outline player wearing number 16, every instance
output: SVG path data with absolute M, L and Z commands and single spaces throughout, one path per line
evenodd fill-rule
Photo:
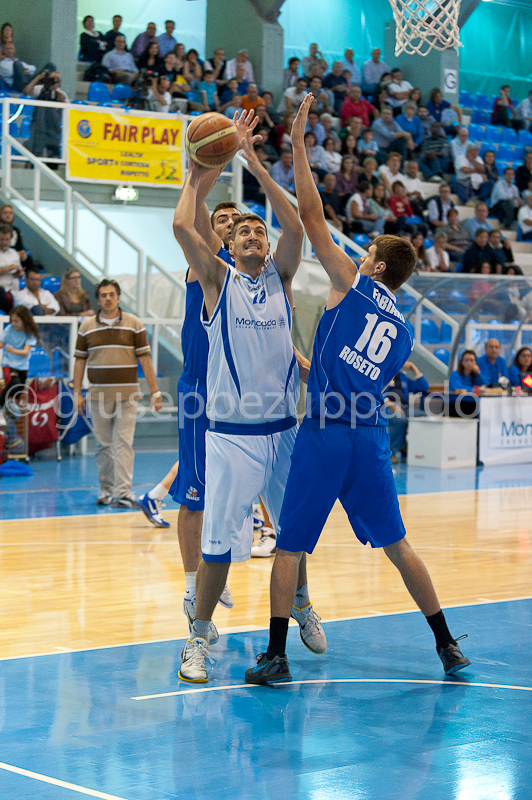
M 317 256 L 332 282 L 327 304 L 316 334 L 308 382 L 307 415 L 298 431 L 279 521 L 276 557 L 272 573 L 270 639 L 267 651 L 257 658 L 257 666 L 246 671 L 246 682 L 263 683 L 291 679 L 285 652 L 288 623 L 296 590 L 298 566 L 302 554 L 312 552 L 335 502 L 338 498 L 347 512 L 353 531 L 361 543 L 382 549 L 399 571 L 409 591 L 435 634 L 436 648 L 448 675 L 470 664 L 450 634 L 427 569 L 406 540 L 391 465 L 383 391 L 413 351 L 412 334 L 396 304 L 394 293 L 411 275 L 417 258 L 410 243 L 395 236 L 378 236 L 358 268 L 332 238 L 325 221 L 323 207 L 310 170 L 303 139 L 308 113 L 313 97 L 309 93 L 301 105 L 291 131 L 294 159 L 295 183 L 301 220 Z

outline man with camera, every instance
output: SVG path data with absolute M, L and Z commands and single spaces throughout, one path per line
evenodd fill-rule
M 118 34 L 114 41 L 114 48 L 103 56 L 102 61 L 102 65 L 108 69 L 115 83 L 121 83 L 130 86 L 138 72 L 138 70 L 132 55 L 126 49 L 126 41 L 124 35 Z
M 61 76 L 53 64 L 48 64 L 43 71 L 35 75 L 31 81 L 26 87 L 26 94 L 40 100 L 56 101 L 66 103 L 70 102 L 68 96 L 64 90 L 60 89 L 61 83 Z
M 31 121 L 30 138 L 26 146 L 35 156 L 41 157 L 60 158 L 61 136 L 61 125 L 62 111 L 48 106 L 37 106 L 34 110 Z M 42 101 L 65 103 L 70 103 L 68 96 L 64 90 L 60 89 L 61 83 L 61 77 L 54 64 L 50 63 L 45 66 L 44 70 L 35 76 L 26 88 L 26 93 Z M 51 168 L 57 168 L 57 163 L 53 163 Z

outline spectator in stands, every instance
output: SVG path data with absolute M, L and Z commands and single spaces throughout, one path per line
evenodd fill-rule
M 319 120 L 319 115 L 315 112 L 311 110 L 308 114 L 308 119 L 306 127 L 305 132 L 310 131 L 315 132 L 317 143 L 322 146 L 326 136 L 325 129 Z
M 191 48 L 186 54 L 183 70 L 183 76 L 185 80 L 191 87 L 193 91 L 197 91 L 203 76 L 203 71 L 202 66 L 199 60 L 199 56 L 197 50 Z
M 358 165 L 358 157 L 357 142 L 354 135 L 350 133 L 345 138 L 340 149 L 340 153 L 342 156 L 346 155 L 350 155 L 355 159 Z
M 5 303 L 10 309 L 13 302 L 14 294 L 19 290 L 19 278 L 24 275 L 19 256 L 16 250 L 11 247 L 11 243 L 13 235 L 13 230 L 12 226 L 4 223 L 0 223 L 0 289 L 4 290 L 6 296 L 3 297 L 4 310 L 6 310 Z
M 344 142 L 348 135 L 352 135 L 355 139 L 355 144 L 362 135 L 363 127 L 361 118 L 357 116 L 353 116 L 349 122 L 348 127 L 340 129 L 339 134 L 341 140 Z
M 17 58 L 14 42 L 6 42 L 2 47 L 3 53 L 0 57 L 0 80 L 3 80 L 14 92 L 22 92 L 24 87 L 36 70 L 35 66 L 22 61 Z
M 323 188 L 321 192 L 321 198 L 324 209 L 325 216 L 337 229 L 342 231 L 344 234 L 349 235 L 349 226 L 346 219 L 344 206 L 341 199 L 335 189 L 336 181 L 335 175 L 331 173 L 327 173 L 324 177 L 323 182 Z
M 461 263 L 466 250 L 471 246 L 472 242 L 470 235 L 468 231 L 459 219 L 458 211 L 455 207 L 448 209 L 447 216 L 447 224 L 439 228 L 445 235 L 447 244 L 446 249 L 449 254 L 450 260 L 455 263 Z
M 290 136 L 293 123 L 295 119 L 295 113 L 290 111 L 286 111 L 283 116 L 282 124 L 278 126 L 277 132 L 278 134 L 278 145 L 279 149 L 291 149 L 291 136 Z
M 528 185 L 532 179 L 532 151 L 528 151 L 525 156 L 524 163 L 517 168 L 515 176 L 515 182 L 518 188 L 521 193 L 528 189 Z
M 448 184 L 442 183 L 439 187 L 439 195 L 431 198 L 428 204 L 429 220 L 432 229 L 435 230 L 438 228 L 443 227 L 449 224 L 448 217 L 449 211 L 456 206 L 451 198 L 451 191 Z
M 112 19 L 112 28 L 106 32 L 105 37 L 107 44 L 107 52 L 114 50 L 116 37 L 120 35 L 124 37 L 124 42 L 126 38 L 125 35 L 120 32 L 120 28 L 122 23 L 122 17 L 119 15 L 114 15 Z
M 464 254 L 463 259 L 463 273 L 474 273 L 479 265 L 484 261 L 489 261 L 492 267 L 492 271 L 495 272 L 497 263 L 488 245 L 488 231 L 483 228 L 479 228 L 476 232 L 474 241 Z
M 25 250 L 21 234 L 19 228 L 14 225 L 14 207 L 10 204 L 5 204 L 0 207 L 0 224 L 9 225 L 12 229 L 12 235 L 9 246 L 17 252 L 21 264 L 26 268 L 32 264 L 32 259 Z
M 416 215 L 422 216 L 425 205 L 423 190 L 423 185 L 421 181 L 418 177 L 418 162 L 414 160 L 409 160 L 404 166 L 405 171 L 402 179 L 408 199 Z
M 419 149 L 420 157 L 419 165 L 424 177 L 427 181 L 437 177 L 443 178 L 444 174 L 448 173 L 450 169 L 450 146 L 446 136 L 442 135 L 440 126 L 438 122 L 433 122 L 431 125 L 431 134 L 428 138 L 424 138 L 421 142 Z
M 170 83 L 167 76 L 163 74 L 158 77 L 152 77 L 147 99 L 149 110 L 156 113 L 168 113 L 170 109 L 170 105 L 172 101 L 172 96 L 170 92 Z
M 453 161 L 455 168 L 455 173 L 457 170 L 456 163 L 458 158 L 466 155 L 467 147 L 474 143 L 469 138 L 468 128 L 462 127 L 458 131 L 457 135 L 451 142 L 451 149 Z
M 154 42 L 158 42 L 156 35 L 156 26 L 154 22 L 149 22 L 145 31 L 137 35 L 131 47 L 131 53 L 135 59 L 138 59 L 147 48 L 150 43 Z
M 532 91 L 530 91 L 527 98 L 519 103 L 515 111 L 515 119 L 521 121 L 525 129 L 530 130 L 532 122 Z
M 422 131 L 423 139 L 428 138 L 432 135 L 432 126 L 435 122 L 434 118 L 429 115 L 428 110 L 425 106 L 419 105 L 417 111 L 417 115 L 421 122 Z M 443 130 L 440 125 L 440 134 L 443 134 Z
M 491 213 L 498 218 L 504 228 L 511 228 L 516 220 L 518 209 L 524 205 L 523 201 L 520 197 L 518 188 L 514 182 L 515 173 L 512 167 L 506 167 L 503 174 L 503 180 L 499 180 L 495 185 L 492 192 L 490 202 Z
M 2 357 L 2 368 L 7 368 L 10 376 L 0 394 L 0 425 L 5 425 L 5 418 L 2 411 L 7 401 L 16 402 L 19 394 L 25 386 L 29 365 L 31 348 L 39 342 L 39 329 L 28 309 L 22 306 L 17 306 L 10 311 L 10 323 L 0 331 L 0 350 L 3 350 Z M 12 406 L 12 410 L 17 411 Z
M 251 82 L 248 87 L 247 93 L 242 97 L 242 108 L 247 111 L 250 110 L 255 110 L 258 106 L 263 104 L 262 99 L 259 94 L 259 91 L 257 85 Z
M 508 369 L 504 359 L 501 355 L 501 344 L 496 338 L 490 338 L 485 345 L 485 354 L 479 358 L 477 362 L 481 372 L 486 379 L 488 386 L 499 386 L 499 379 L 502 377 L 509 379 Z
M 136 421 L 136 408 L 139 396 L 138 369 L 140 365 L 150 388 L 150 407 L 157 412 L 163 406 L 150 356 L 150 349 L 145 328 L 138 318 L 120 310 L 120 286 L 115 280 L 104 279 L 96 286 L 96 298 L 100 306 L 99 314 L 84 320 L 79 329 L 75 352 L 74 381 L 74 395 L 79 414 L 85 413 L 85 403 L 81 391 L 83 375 L 87 363 L 90 386 L 88 398 L 94 433 L 97 439 L 96 460 L 99 476 L 100 494 L 96 502 L 100 505 L 109 505 L 113 502 L 116 507 L 131 508 L 135 506 L 135 498 L 131 491 L 134 459 L 133 441 Z
M 173 35 L 175 27 L 175 22 L 172 20 L 165 20 L 165 32 L 157 37 L 159 45 L 161 57 L 164 59 L 167 54 L 172 52 L 177 44 L 177 42 Z
M 204 70 L 213 70 L 215 81 L 218 87 L 223 86 L 223 76 L 226 67 L 225 52 L 224 48 L 215 48 L 212 58 L 204 62 L 203 67 Z
M 353 84 L 360 85 L 362 80 L 360 71 L 354 59 L 354 52 L 351 48 L 345 49 L 344 58 L 341 63 L 342 71 L 348 70 L 351 74 L 351 81 Z
M 393 118 L 393 112 L 390 106 L 385 106 L 382 110 L 380 118 L 375 120 L 371 126 L 376 140 L 379 147 L 379 159 L 384 160 L 389 152 L 398 152 L 405 161 L 409 150 L 415 147 L 410 134 L 402 129 Z
M 369 207 L 369 201 L 373 192 L 373 187 L 371 183 L 362 180 L 358 185 L 355 193 L 347 200 L 346 207 L 347 220 L 351 225 L 351 229 L 357 233 L 365 233 L 371 235 L 383 234 L 384 230 L 385 219 L 384 214 L 372 213 Z
M 276 148 L 273 146 L 271 137 L 272 135 L 269 129 L 259 123 L 259 124 L 255 130 L 255 134 L 261 137 L 261 140 L 257 142 L 257 146 L 262 145 L 265 154 L 265 158 L 272 164 L 278 160 L 279 156 Z
M 519 209 L 517 219 L 518 224 L 521 230 L 521 236 L 524 241 L 532 241 L 532 194 L 529 194 L 526 199 L 522 207 Z
M 137 65 L 139 69 L 146 69 L 150 71 L 155 72 L 159 75 L 164 74 L 165 67 L 164 62 L 160 55 L 160 48 L 158 40 L 150 41 L 146 48 L 140 55 L 137 60 Z
M 378 146 L 371 129 L 369 128 L 362 131 L 362 136 L 357 143 L 357 150 L 361 158 L 368 157 L 376 157 L 378 150 Z
M 492 255 L 496 262 L 500 265 L 497 269 L 497 274 L 505 273 L 508 266 L 513 265 L 514 259 L 509 240 L 503 238 L 501 232 L 498 230 L 491 230 L 488 235 L 488 244 Z
M 267 90 L 262 93 L 262 101 L 266 108 L 267 115 L 271 120 L 274 125 L 278 125 L 281 121 L 281 116 L 274 110 L 273 105 L 273 94 Z
M 280 186 L 290 193 L 295 194 L 294 187 L 294 177 L 293 158 L 292 151 L 288 149 L 283 149 L 279 159 L 273 166 L 270 172 L 272 179 Z
M 414 88 L 410 82 L 403 79 L 401 68 L 395 68 L 391 70 L 392 81 L 388 88 L 390 95 L 389 103 L 393 107 L 395 116 L 399 113 L 404 102 L 409 99 L 409 93 Z
M 333 139 L 338 149 L 341 145 L 341 140 L 337 131 L 332 124 L 332 118 L 331 114 L 327 113 L 322 113 L 319 119 L 320 123 L 323 127 L 325 132 L 325 136 Z
M 416 252 L 416 258 L 415 271 L 418 272 L 430 271 L 430 263 L 424 245 L 424 238 L 422 232 L 417 232 L 412 237 L 411 242 Z
M 473 195 L 477 193 L 482 183 L 485 182 L 486 173 L 483 161 L 479 157 L 479 147 L 475 144 L 471 144 L 467 147 L 465 156 L 459 156 L 456 160 L 455 165 L 456 177 L 452 183 L 451 190 L 460 197 L 461 202 L 465 204 Z
M 222 110 L 224 110 L 227 106 L 232 100 L 234 94 L 238 93 L 238 84 L 235 77 L 226 83 L 219 87 L 218 92 Z
M 314 97 L 311 107 L 311 110 L 321 114 L 324 112 L 329 113 L 334 113 L 334 96 L 332 92 L 328 90 L 322 89 L 322 77 L 314 76 L 310 81 L 310 85 L 309 87 Z
M 362 168 L 358 167 L 359 173 L 359 181 L 362 180 L 370 182 L 375 187 L 380 181 L 377 172 L 378 164 L 376 159 L 372 157 L 366 157 L 362 163 Z
M 464 226 L 468 231 L 472 239 L 476 236 L 476 233 L 480 227 L 489 233 L 493 229 L 487 218 L 489 211 L 487 204 L 481 201 L 475 206 L 475 215 L 472 217 L 464 220 Z
M 458 117 L 459 125 L 462 126 L 462 110 L 459 106 L 450 103 L 444 99 L 443 94 L 439 88 L 435 88 L 431 91 L 430 98 L 427 104 L 427 108 L 431 116 L 439 123 L 445 125 L 445 121 L 442 117 L 444 111 L 451 109 L 455 112 Z
M 13 41 L 13 29 L 12 25 L 8 22 L 4 22 L 0 29 L 0 48 L 4 46 L 7 43 Z
M 528 394 L 532 394 L 532 388 L 522 383 L 523 379 L 528 375 L 532 375 L 532 352 L 529 347 L 524 346 L 519 349 L 516 354 L 512 365 L 509 371 L 509 378 L 512 386 L 517 387 L 521 387 L 521 392 Z
M 237 68 L 239 65 L 243 66 L 243 79 L 249 83 L 254 83 L 255 81 L 253 71 L 253 65 L 249 59 L 249 55 L 247 49 L 242 49 L 238 51 L 236 58 L 227 61 L 224 77 L 227 80 L 237 76 Z
M 289 58 L 288 67 L 283 70 L 283 90 L 294 86 L 300 76 L 300 66 L 301 62 L 299 58 L 295 57 Z
M 457 369 L 451 373 L 449 380 L 449 392 L 455 394 L 470 394 L 475 386 L 486 387 L 486 380 L 482 374 L 477 362 L 475 351 L 466 349 L 462 354 L 459 361 Z
M 482 313 L 498 313 L 500 310 L 500 304 L 492 298 L 486 297 L 494 287 L 494 281 L 479 278 L 473 281 L 468 293 L 468 299 L 471 306 L 475 305 L 479 300 L 483 299 L 482 306 Z M 475 274 L 487 276 L 493 273 L 492 264 L 488 261 L 483 261 L 475 268 Z
M 303 100 L 308 93 L 308 86 L 306 78 L 299 78 L 294 86 L 288 88 L 284 91 L 277 109 L 278 112 L 291 111 L 297 111 Z
M 243 112 L 244 113 L 241 107 L 242 97 L 238 93 L 234 93 L 231 101 L 228 106 L 227 104 L 224 106 L 220 106 L 220 112 L 222 109 L 225 116 L 232 120 L 234 118 L 234 114 L 237 113 L 239 119 Z
M 408 102 L 410 101 L 414 103 L 417 111 L 418 108 L 421 104 L 422 95 L 421 97 L 421 91 L 418 87 L 414 87 L 409 94 Z M 404 111 L 404 104 L 403 109 Z
M 205 72 L 197 93 L 197 102 L 201 103 L 205 112 L 219 110 L 220 105 L 213 71 L 210 70 Z M 243 107 L 244 97 L 241 102 Z
M 483 164 L 484 162 L 486 180 L 480 185 L 479 192 L 480 199 L 487 200 L 490 196 L 494 185 L 500 178 L 499 172 L 496 163 L 496 154 L 494 150 L 485 150 L 482 156 Z
M 355 161 L 352 156 L 344 155 L 341 159 L 340 169 L 336 175 L 336 184 L 335 188 L 337 193 L 341 199 L 344 205 L 346 201 L 355 191 L 358 181 L 358 174 L 355 169 Z
M 415 114 L 416 110 L 416 104 L 412 101 L 409 100 L 403 107 L 404 109 L 402 113 L 397 116 L 396 120 L 402 130 L 409 132 L 416 147 L 420 145 L 423 138 L 423 133 L 421 121 Z
M 430 267 L 430 271 L 448 272 L 450 267 L 450 258 L 446 248 L 447 248 L 447 238 L 441 229 L 434 234 L 434 246 L 427 251 Z
M 386 63 L 380 60 L 381 52 L 379 48 L 374 48 L 370 59 L 365 62 L 362 68 L 362 90 L 365 96 L 373 95 L 382 78 L 385 73 L 389 73 L 390 69 Z
M 392 453 L 392 461 L 397 464 L 401 458 L 401 454 L 405 451 L 408 419 L 412 416 L 426 416 L 426 412 L 420 409 L 411 407 L 410 398 L 411 393 L 417 394 L 429 391 L 429 385 L 422 373 L 411 361 L 407 361 L 402 369 L 385 389 L 385 404 L 388 412 L 389 424 L 388 430 L 390 438 L 390 449 Z M 409 377 L 406 372 L 412 373 L 413 377 Z
M 403 182 L 400 180 L 394 180 L 391 185 L 392 191 L 388 200 L 388 204 L 393 214 L 396 218 L 398 223 L 398 230 L 410 230 L 406 219 L 413 216 L 413 211 L 408 200 Z
M 126 51 L 126 42 L 125 38 L 121 33 L 114 37 L 114 48 L 106 53 L 102 59 L 102 63 L 109 71 L 115 83 L 121 83 L 126 85 L 130 85 L 139 71 L 131 54 Z
M 325 154 L 325 159 L 328 172 L 336 175 L 340 170 L 342 161 L 342 157 L 339 152 L 336 151 L 334 145 L 334 140 L 331 138 L 326 138 L 322 144 Z
M 324 177 L 327 171 L 327 164 L 323 147 L 318 145 L 316 136 L 314 132 L 308 131 L 304 136 L 304 141 L 307 157 L 312 170 L 316 173 L 321 181 Z
M 325 74 L 328 67 L 327 63 L 320 52 L 316 43 L 311 43 L 309 50 L 309 55 L 304 58 L 302 63 L 302 67 L 304 75 L 309 78 L 312 77 L 312 69 L 315 65 L 319 67 L 322 75 Z
M 384 222 L 383 233 L 393 235 L 401 233 L 400 226 L 397 218 L 394 214 L 387 202 L 386 191 L 384 184 L 380 183 L 373 184 L 373 195 L 369 197 L 368 204 L 368 208 L 369 212 L 383 218 Z
M 26 270 L 26 288 L 14 292 L 14 301 L 15 305 L 22 305 L 29 309 L 34 316 L 57 315 L 60 309 L 59 304 L 53 294 L 49 291 L 41 288 L 42 276 L 37 268 L 33 267 Z
M 107 50 L 107 41 L 102 33 L 94 30 L 94 17 L 91 15 L 86 15 L 82 22 L 84 29 L 80 36 L 80 46 L 79 61 L 91 63 L 96 62 L 101 62 L 103 56 Z
M 335 111 L 339 114 L 348 90 L 348 82 L 346 78 L 342 73 L 342 62 L 338 61 L 334 61 L 332 67 L 331 71 L 323 80 L 323 88 L 324 88 L 333 92 Z M 344 117 L 342 117 L 342 122 L 344 121 Z
M 94 315 L 89 293 L 81 287 L 81 276 L 79 270 L 75 268 L 69 268 L 63 275 L 61 279 L 61 288 L 55 292 L 55 298 L 59 305 L 59 316 L 74 316 L 85 317 Z
M 371 99 L 372 103 L 379 113 L 381 113 L 384 106 L 389 105 L 389 98 L 390 96 L 387 87 L 382 87 L 379 92 L 373 95 Z
M 512 100 L 510 97 L 510 86 L 504 84 L 499 91 L 500 96 L 495 99 L 491 119 L 491 124 L 509 127 L 515 119 L 515 111 Z
M 360 117 L 364 126 L 369 127 L 371 123 L 376 116 L 376 110 L 374 106 L 362 97 L 361 88 L 357 84 L 347 90 L 347 95 L 345 99 L 342 103 L 340 109 L 341 125 L 345 126 L 348 120 L 355 116 Z
M 174 48 L 173 53 L 176 57 L 177 63 L 178 74 L 183 74 L 184 65 L 186 60 L 186 54 L 185 45 L 182 43 L 177 43 Z
M 391 152 L 388 156 L 386 164 L 381 165 L 378 170 L 378 174 L 379 178 L 383 183 L 387 191 L 388 195 L 392 195 L 392 186 L 395 181 L 400 181 L 404 184 L 404 177 L 400 171 L 401 165 L 401 156 L 396 152 Z

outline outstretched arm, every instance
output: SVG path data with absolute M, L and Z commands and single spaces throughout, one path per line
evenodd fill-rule
M 312 176 L 304 145 L 304 135 L 309 109 L 314 96 L 310 93 L 303 100 L 292 128 L 291 136 L 293 149 L 296 195 L 298 199 L 300 217 L 317 256 L 332 282 L 333 291 L 341 296 L 332 299 L 335 306 L 351 288 L 357 272 L 356 265 L 342 249 L 334 243 L 326 223 L 321 200 Z
M 298 218 L 295 208 L 285 196 L 281 188 L 272 178 L 260 162 L 253 148 L 253 138 L 250 130 L 246 135 L 243 144 L 244 156 L 247 161 L 249 171 L 259 182 L 270 202 L 273 210 L 281 226 L 282 232 L 278 242 L 274 258 L 284 284 L 290 284 L 298 268 L 301 258 L 301 249 L 303 238 L 303 230 Z
M 226 264 L 212 253 L 205 241 L 195 228 L 196 207 L 198 189 L 206 170 L 190 159 L 188 172 L 174 216 L 173 228 L 175 236 L 182 248 L 188 263 L 193 268 L 199 279 L 204 295 L 207 312 L 210 317 L 217 302 L 225 278 Z

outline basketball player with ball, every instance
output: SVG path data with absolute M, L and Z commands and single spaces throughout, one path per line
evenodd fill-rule
M 189 135 L 189 169 L 174 217 L 174 233 L 201 284 L 204 300 L 202 319 L 209 341 L 207 372 L 207 415 L 209 422 L 206 440 L 205 508 L 201 540 L 202 560 L 197 571 L 195 613 L 190 637 L 183 651 L 179 678 L 191 682 L 206 682 L 213 611 L 225 586 L 230 563 L 248 560 L 253 540 L 252 503 L 260 493 L 273 523 L 277 528 L 296 432 L 296 407 L 299 395 L 299 374 L 291 338 L 292 282 L 300 262 L 303 232 L 295 210 L 260 163 L 254 151 L 252 130 L 247 130 L 243 144 L 249 170 L 255 176 L 269 198 L 282 230 L 275 253 L 271 257 L 265 222 L 253 213 L 239 216 L 233 222 L 229 249 L 235 266 L 216 256 L 196 229 L 197 203 L 213 179 L 209 169 L 193 159 L 216 159 L 218 146 L 224 145 L 222 122 L 203 131 L 198 117 L 198 128 Z M 327 649 L 323 631 L 308 596 L 305 558 L 301 560 L 298 572 L 298 608 L 293 610 L 305 645 L 317 653 Z M 227 147 L 224 160 L 235 154 Z

